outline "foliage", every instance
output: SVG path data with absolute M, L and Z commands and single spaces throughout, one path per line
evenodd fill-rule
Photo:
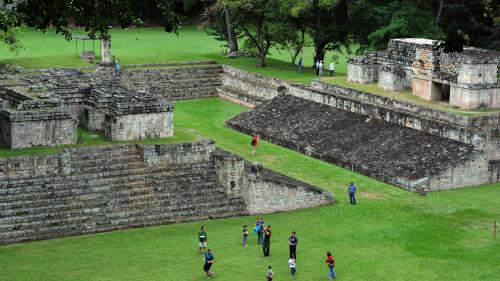
M 253 0 L 227 0 L 227 5 L 236 24 L 236 28 L 241 31 L 242 35 L 246 40 L 245 45 L 250 48 L 255 48 L 259 54 L 258 66 L 261 67 L 265 66 L 265 59 L 271 46 L 275 44 L 277 39 L 277 35 L 280 29 L 278 26 L 286 24 L 286 22 L 281 20 L 279 11 L 280 11 L 279 1 Z
M 10 51 L 17 54 L 22 47 L 22 45 L 18 39 L 20 32 L 21 21 L 13 10 L 11 9 L 4 3 L 0 8 L 0 39 L 4 45 L 7 45 Z
M 434 15 L 427 11 L 420 9 L 413 3 L 407 3 L 399 1 L 392 1 L 389 5 L 376 8 L 375 19 L 374 25 L 380 28 L 368 35 L 368 40 L 372 48 L 379 49 L 385 49 L 389 40 L 393 38 L 420 37 L 427 38 L 438 39 L 442 37 L 442 33 L 438 27 L 434 25 Z
M 20 3 L 18 7 L 19 12 L 23 15 L 23 19 L 28 25 L 44 30 L 50 27 L 55 27 L 57 32 L 63 34 L 67 40 L 72 39 L 72 31 L 71 27 L 75 25 L 83 27 L 90 37 L 107 34 L 112 25 L 117 24 L 124 28 L 133 25 L 142 25 L 142 20 L 136 16 L 137 11 L 133 9 L 135 0 L 75 0 L 71 1 L 59 0 L 28 0 Z M 172 10 L 172 3 L 168 0 L 155 0 L 156 8 L 161 12 L 163 25 L 166 32 L 176 32 L 182 18 Z
M 326 51 L 331 50 L 339 50 L 344 46 L 349 45 L 350 40 L 349 33 L 348 1 L 344 0 L 282 0 L 282 9 L 290 12 L 294 19 L 301 22 L 312 41 L 314 46 L 314 61 L 319 60 L 324 60 Z

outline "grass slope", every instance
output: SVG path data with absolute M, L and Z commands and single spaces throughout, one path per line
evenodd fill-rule
M 269 215 L 265 216 L 266 223 L 272 224 L 273 233 L 270 258 L 261 258 L 262 250 L 256 245 L 255 236 L 251 235 L 249 248 L 243 248 L 240 243 L 242 224 L 254 225 L 255 217 L 246 217 L 137 229 L 6 246 L 0 247 L 0 280 L 205 280 L 202 270 L 202 258 L 197 252 L 196 234 L 201 224 L 208 225 L 209 246 L 214 249 L 216 262 L 213 268 L 216 273 L 214 280 L 264 280 L 267 265 L 272 264 L 277 280 L 326 280 L 325 251 L 331 250 L 336 258 L 338 280 L 497 280 L 500 275 L 500 240 L 492 240 L 491 226 L 493 219 L 500 217 L 500 188 L 498 184 L 445 192 L 432 193 L 424 197 L 409 193 L 386 184 L 308 157 L 290 150 L 265 142 L 260 145 L 256 159 L 252 159 L 249 144 L 249 137 L 224 127 L 224 121 L 246 109 L 219 99 L 205 99 L 176 102 L 175 128 L 194 138 L 210 137 L 216 140 L 217 145 L 252 160 L 262 161 L 266 166 L 329 190 L 335 193 L 338 201 L 336 205 Z M 287 265 L 288 254 L 287 239 L 291 230 L 297 231 L 299 239 L 298 254 L 298 275 L 291 278 Z M 348 206 L 345 190 L 346 184 L 352 180 L 359 186 L 359 205 Z
M 267 67 L 262 68 L 256 67 L 257 59 L 253 58 L 247 58 L 229 59 L 222 55 L 221 42 L 216 40 L 195 26 L 189 26 L 180 28 L 179 36 L 164 32 L 162 28 L 115 29 L 111 30 L 112 42 L 112 52 L 122 64 L 138 64 L 201 60 L 214 60 L 220 63 L 227 64 L 257 73 L 296 82 L 309 83 L 316 77 L 311 68 L 304 67 L 304 73 L 298 74 L 295 67 L 289 63 L 290 57 L 286 51 L 279 51 L 275 49 L 271 49 L 267 62 Z M 0 46 L 0 63 L 18 64 L 25 67 L 40 68 L 67 66 L 84 66 L 90 64 L 81 61 L 79 55 L 75 53 L 75 41 L 65 41 L 63 37 L 51 30 L 46 33 L 38 32 L 30 28 L 23 28 L 23 34 L 20 38 L 24 46 L 17 57 L 4 46 Z M 304 66 L 313 65 L 313 50 L 310 46 L 303 51 Z M 340 55 L 336 70 L 342 73 L 346 73 L 346 59 L 345 55 Z M 98 41 L 96 41 L 95 53 L 100 55 L 100 49 Z M 325 57 L 328 65 L 333 53 L 329 52 Z M 91 45 L 87 41 L 86 46 L 87 51 Z M 81 41 L 79 41 L 79 50 L 81 53 Z M 83 33 L 77 29 L 77 33 Z

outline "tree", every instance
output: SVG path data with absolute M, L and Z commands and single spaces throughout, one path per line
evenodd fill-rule
M 318 60 L 324 60 L 325 53 L 329 50 L 338 50 L 343 46 L 348 45 L 350 41 L 349 34 L 349 27 L 348 4 L 348 0 L 282 0 L 283 5 L 282 9 L 289 10 L 293 17 L 305 23 L 306 30 L 312 40 L 314 47 L 314 62 Z
M 109 30 L 111 26 L 117 24 L 124 28 L 133 25 L 142 25 L 142 20 L 137 15 L 137 11 L 133 9 L 135 0 L 74 0 L 70 1 L 62 0 L 27 0 L 20 3 L 17 10 L 22 14 L 24 22 L 38 29 L 45 30 L 50 27 L 54 27 L 57 33 L 63 34 L 67 40 L 71 39 L 73 34 L 71 27 L 74 25 L 83 27 L 90 37 L 100 36 L 103 38 L 103 46 L 109 46 Z M 156 0 L 155 3 L 162 16 L 162 22 L 166 32 L 177 32 L 181 17 L 172 10 L 172 1 L 166 0 Z M 103 56 L 103 61 L 107 62 L 110 59 Z
M 265 66 L 265 59 L 271 46 L 276 42 L 278 28 L 277 26 L 280 22 L 280 10 L 279 1 L 255 0 L 229 0 L 226 2 L 235 22 L 235 27 L 240 30 L 242 34 L 246 39 L 246 45 L 257 49 L 259 54 L 259 58 L 257 66 L 261 67 Z
M 218 0 L 213 3 L 205 9 L 204 16 L 205 21 L 202 25 L 207 31 L 211 35 L 215 36 L 217 40 L 226 42 L 229 49 L 229 53 L 233 53 L 238 52 L 239 48 L 237 38 L 238 40 L 238 35 L 235 28 L 233 20 L 232 20 L 230 11 L 224 0 Z
M 393 1 L 387 5 L 376 8 L 375 19 L 374 25 L 378 27 L 375 31 L 368 35 L 368 41 L 370 46 L 375 49 L 383 49 L 387 46 L 387 42 L 393 38 L 418 37 L 437 39 L 443 38 L 444 35 L 440 28 L 434 24 L 434 14 L 430 11 L 421 9 L 414 3 L 409 2 Z
M 10 1 L 2 1 L 0 8 L 0 39 L 3 44 L 7 45 L 10 51 L 17 53 L 22 46 L 18 39 L 19 29 L 21 25 L 21 21 L 13 8 L 13 3 Z

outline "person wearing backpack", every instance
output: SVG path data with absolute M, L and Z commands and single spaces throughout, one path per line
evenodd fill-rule
M 335 261 L 333 255 L 329 252 L 327 252 L 327 260 L 325 262 L 327 265 L 329 269 L 329 279 L 337 278 L 334 270 L 335 265 Z

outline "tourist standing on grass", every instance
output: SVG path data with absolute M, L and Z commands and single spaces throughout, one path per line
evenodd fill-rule
M 290 236 L 288 241 L 289 243 L 289 255 L 292 260 L 292 257 L 295 261 L 297 259 L 296 255 L 296 251 L 297 247 L 298 239 L 297 239 L 295 231 L 292 231 L 291 236 Z
M 247 243 L 248 231 L 247 225 L 244 225 L 243 228 L 243 236 L 242 243 L 244 247 L 247 247 Z
M 204 254 L 205 257 L 204 270 L 206 274 L 209 279 L 213 276 L 214 273 L 210 270 L 212 265 L 214 261 L 214 257 L 211 251 L 211 249 L 207 249 L 209 250 Z
M 266 276 L 266 280 L 268 281 L 272 281 L 273 279 L 273 273 L 271 265 L 270 266 L 269 264 L 268 269 Z
M 334 75 L 334 65 L 333 60 L 330 64 L 329 69 L 329 73 L 330 75 L 328 76 L 333 77 Z
M 200 253 L 201 253 L 205 252 L 207 243 L 207 234 L 205 228 L 205 226 L 201 226 L 200 232 L 198 233 L 199 245 L 199 249 Z
M 334 270 L 335 262 L 334 258 L 330 252 L 327 252 L 327 260 L 325 262 L 327 265 L 329 269 L 329 279 L 337 278 Z
M 319 67 L 320 62 L 318 59 L 315 64 L 316 72 L 316 76 L 319 76 L 319 72 L 320 70 L 319 69 L 320 65 Z
M 301 73 L 302 71 L 302 57 L 301 57 L 298 62 L 298 73 Z
M 258 239 L 258 244 L 261 244 L 262 242 L 262 229 L 261 218 L 258 218 L 257 223 L 256 221 L 255 229 L 254 229 L 257 235 Z
M 291 258 L 290 258 L 288 262 L 290 269 L 292 275 L 295 275 L 296 271 L 296 263 L 295 259 Z
M 255 156 L 256 152 L 256 151 L 260 137 L 258 134 L 255 134 L 252 138 L 251 142 L 252 148 L 252 156 Z
M 320 61 L 319 66 L 319 76 L 323 77 L 324 75 L 324 66 L 323 61 Z
M 264 227 L 264 234 L 263 249 L 263 253 L 265 257 L 270 255 L 270 245 L 271 231 L 271 227 L 269 224 L 267 228 Z
M 356 200 L 355 195 L 356 191 L 356 187 L 353 182 L 351 182 L 348 187 L 348 191 L 350 202 L 350 204 L 356 204 Z

